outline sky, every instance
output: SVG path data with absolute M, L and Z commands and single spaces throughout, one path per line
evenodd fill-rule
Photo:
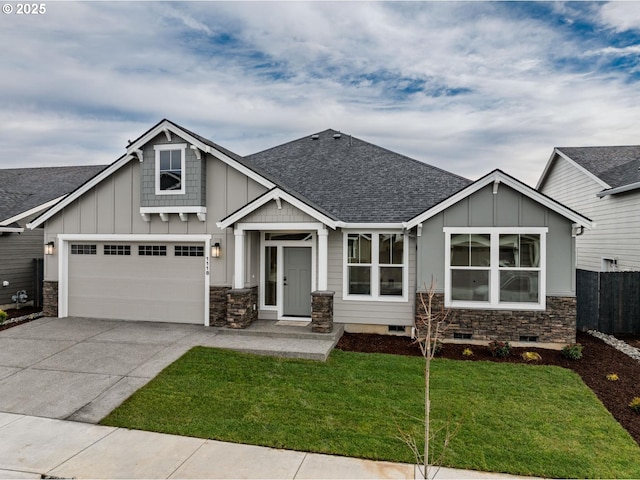
M 331 128 L 474 180 L 498 167 L 534 187 L 555 146 L 640 145 L 640 2 L 326 2 L 261 2 L 45 1 L 39 14 L 18 14 L 19 3 L 4 0 L 0 23 L 0 168 L 11 168 L 112 163 L 125 152 L 127 141 L 138 137 L 165 117 L 243 156 Z

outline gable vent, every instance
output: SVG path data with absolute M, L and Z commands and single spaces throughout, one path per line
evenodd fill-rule
M 340 139 L 341 137 L 341 133 L 335 133 L 333 136 L 334 139 Z
M 315 134 L 310 137 L 312 138 L 310 139 L 315 140 L 319 139 L 319 135 L 317 134 Z

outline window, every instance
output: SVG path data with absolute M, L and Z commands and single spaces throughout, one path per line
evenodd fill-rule
M 155 176 L 156 194 L 181 194 L 185 193 L 184 184 L 186 144 L 167 144 L 165 145 L 157 145 L 154 147 L 155 151 L 155 164 L 156 172 Z
M 544 309 L 545 299 L 544 265 L 546 228 L 445 228 L 447 255 L 446 254 L 445 293 L 447 305 L 455 307 L 484 308 Z
M 71 244 L 71 254 L 76 255 L 97 255 L 97 245 L 81 244 Z
M 128 245 L 104 245 L 104 249 L 103 251 L 104 255 L 110 255 L 127 256 L 131 255 L 131 247 Z
M 158 245 L 140 245 L 138 248 L 138 252 L 139 256 L 167 256 L 167 251 L 166 246 Z
M 406 300 L 407 268 L 405 237 L 402 233 L 347 233 L 345 240 L 345 298 L 360 299 L 364 297 L 380 300 Z
M 204 257 L 204 246 L 175 246 L 174 256 L 179 257 Z

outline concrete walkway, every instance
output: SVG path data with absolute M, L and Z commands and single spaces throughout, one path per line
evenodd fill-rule
M 0 412 L 5 412 L 94 423 L 98 422 L 131 395 L 191 348 L 198 345 L 239 350 L 251 353 L 321 360 L 326 359 L 340 335 L 311 334 L 310 328 L 285 325 L 278 326 L 271 322 L 258 322 L 242 332 L 194 325 L 71 318 L 49 318 L 45 317 L 0 332 Z
M 409 479 L 420 478 L 414 465 L 372 461 L 238 444 L 94 425 L 83 423 L 4 413 L 0 413 L 0 478 L 39 479 L 44 475 L 60 478 L 197 479 L 253 478 L 258 479 Z M 441 468 L 435 479 L 504 479 L 531 478 L 481 472 Z

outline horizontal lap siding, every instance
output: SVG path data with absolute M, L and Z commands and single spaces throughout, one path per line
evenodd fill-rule
M 407 302 L 361 301 L 343 300 L 343 231 L 331 231 L 329 235 L 329 250 L 328 283 L 329 290 L 335 291 L 334 304 L 334 322 L 339 323 L 370 324 L 383 325 L 409 325 L 413 324 L 416 272 L 415 239 L 409 238 L 409 283 L 408 287 L 409 298 Z
M 618 257 L 618 267 L 623 270 L 640 270 L 640 192 L 600 198 L 596 194 L 605 188 L 563 158 L 557 158 L 541 190 L 546 194 L 595 221 L 597 226 L 592 230 L 585 230 L 583 235 L 576 237 L 578 268 L 599 272 L 602 268 L 602 257 Z
M 26 229 L 21 234 L 13 233 L 0 236 L 0 286 L 4 280 L 9 282 L 9 287 L 0 287 L 0 305 L 11 303 L 11 298 L 18 290 L 27 290 L 28 301 L 34 300 L 33 278 L 34 264 L 34 259 L 43 257 L 43 229 L 30 230 Z

